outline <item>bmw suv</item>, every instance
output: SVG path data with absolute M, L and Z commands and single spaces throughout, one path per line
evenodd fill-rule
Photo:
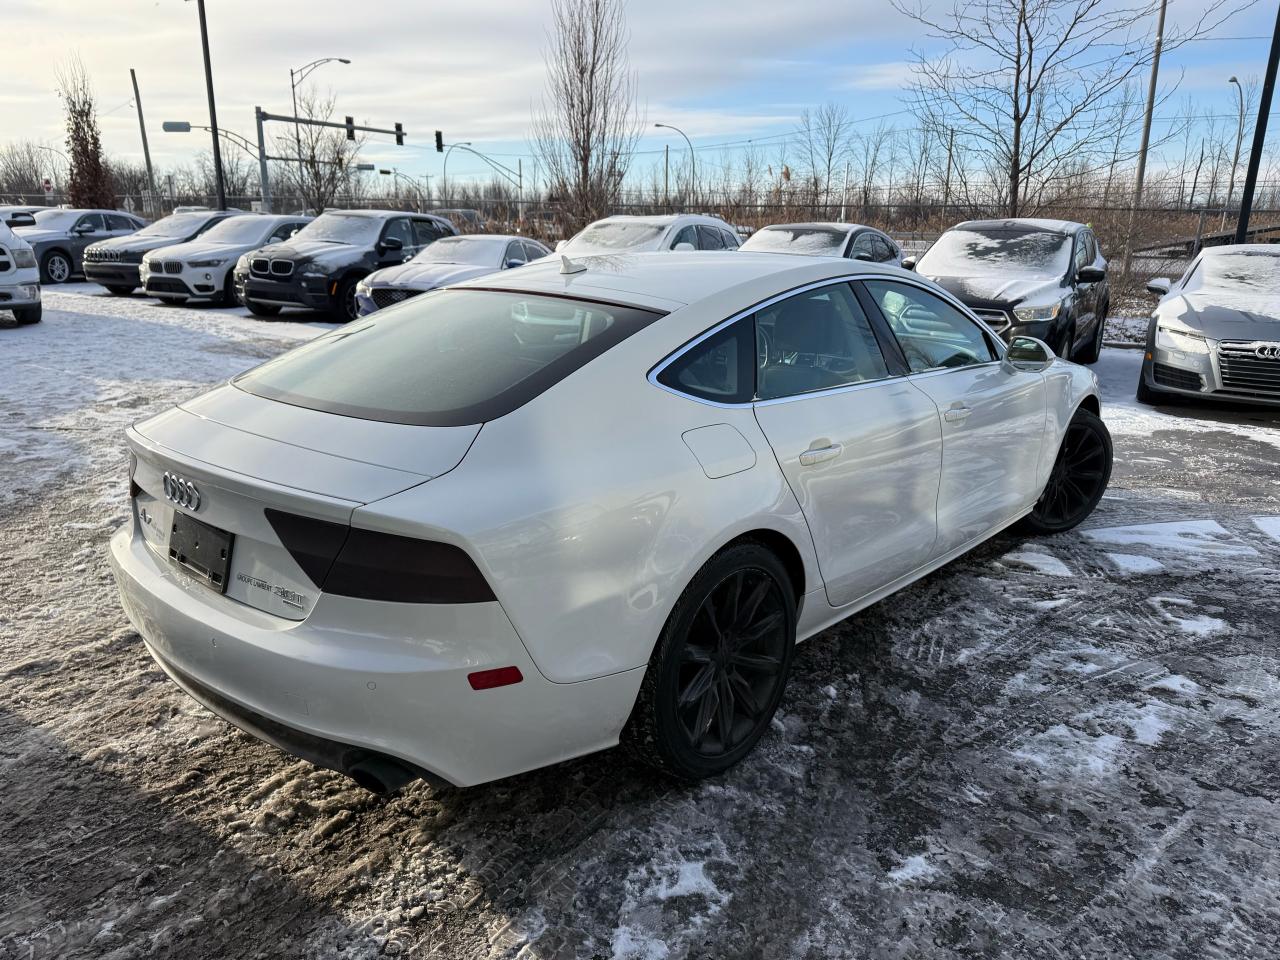
M 921 258 L 906 258 L 902 266 L 913 269 L 947 289 L 1008 341 L 1017 336 L 1032 336 L 1048 343 L 1059 357 L 1088 364 L 1098 360 L 1109 302 L 1107 263 L 1089 226 L 1067 221 L 1022 218 L 963 222 L 945 231 Z
M 328 312 L 337 323 L 357 318 L 356 285 L 376 269 L 403 263 L 438 238 L 458 233 L 451 221 L 432 215 L 374 210 L 343 210 L 324 213 L 285 242 L 268 245 L 248 256 L 248 272 L 242 287 L 242 301 L 255 316 L 275 316 L 285 307 L 298 307 Z
M 144 255 L 152 250 L 188 242 L 239 211 L 204 211 L 172 214 L 132 234 L 92 244 L 84 250 L 84 272 L 86 279 L 104 286 L 114 295 L 127 295 L 142 284 L 140 270 Z

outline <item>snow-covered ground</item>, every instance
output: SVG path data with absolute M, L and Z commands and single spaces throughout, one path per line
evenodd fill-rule
M 1118 457 L 1111 491 L 1083 530 L 1040 540 L 1006 535 L 801 647 L 782 710 L 759 750 L 723 779 L 693 787 L 666 782 L 611 752 L 465 792 L 414 785 L 389 803 L 242 735 L 193 703 L 154 668 L 118 607 L 103 557 L 106 538 L 126 514 L 121 426 L 313 335 L 327 324 L 253 321 L 235 310 L 172 308 L 79 285 L 48 292 L 44 324 L 0 331 L 0 939 L 0 957 L 604 957 L 608 958 L 1273 957 L 1280 938 L 1280 652 L 1280 416 L 1262 410 L 1140 406 L 1133 398 L 1140 351 L 1107 349 L 1097 367 Z

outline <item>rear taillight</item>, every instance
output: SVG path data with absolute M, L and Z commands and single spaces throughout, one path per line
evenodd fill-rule
M 473 603 L 494 601 L 494 594 L 467 552 L 454 545 L 357 528 L 267 509 L 266 516 L 281 541 L 312 582 L 326 593 L 362 599 L 416 603 Z

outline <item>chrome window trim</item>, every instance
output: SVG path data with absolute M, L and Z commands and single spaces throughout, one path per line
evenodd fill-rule
M 647 376 L 650 384 L 673 395 L 719 409 L 740 409 L 757 405 L 769 405 L 837 393 L 894 380 L 909 380 L 914 378 L 996 365 L 1003 363 L 1006 346 L 1001 338 L 966 306 L 943 289 L 933 287 L 914 276 L 899 277 L 890 274 L 859 272 L 802 285 L 770 297 L 714 325 L 666 356 L 651 368 Z M 994 342 L 997 355 L 996 360 L 954 368 L 941 368 L 885 377 L 869 381 L 861 381 L 827 389 L 777 398 L 730 403 L 710 400 L 681 391 L 659 382 L 657 378 L 665 369 L 686 353 L 726 328 L 782 300 L 822 287 L 862 280 L 882 280 L 914 286 L 938 297 L 978 325 Z

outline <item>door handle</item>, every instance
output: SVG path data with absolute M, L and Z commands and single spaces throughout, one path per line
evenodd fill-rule
M 843 449 L 843 445 L 839 443 L 834 443 L 827 446 L 818 448 L 811 448 L 801 453 L 799 459 L 801 465 L 808 466 L 815 465 L 838 457 Z
M 944 412 L 944 419 L 949 422 L 963 422 L 972 412 L 972 408 L 959 402 L 957 402 Z

